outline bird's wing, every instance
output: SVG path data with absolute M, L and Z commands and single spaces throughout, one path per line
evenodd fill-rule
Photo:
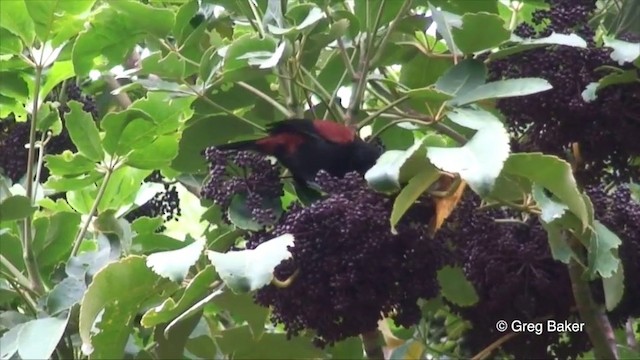
M 288 119 L 270 124 L 268 129 L 269 133 L 273 135 L 287 133 L 297 134 L 316 139 L 336 143 L 348 143 L 354 140 L 355 134 L 353 130 L 345 126 L 332 121 L 324 120 L 292 119 Z

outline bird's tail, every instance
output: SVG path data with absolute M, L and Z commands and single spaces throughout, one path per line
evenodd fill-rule
M 256 143 L 256 140 L 243 140 L 245 141 L 240 141 L 232 143 L 216 145 L 216 148 L 220 150 L 232 150 L 245 151 L 247 150 L 252 151 L 259 150 Z

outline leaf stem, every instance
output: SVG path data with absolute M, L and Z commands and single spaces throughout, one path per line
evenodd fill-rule
M 34 98 L 32 106 L 32 115 L 29 136 L 29 144 L 26 177 L 26 194 L 32 204 L 34 204 L 35 195 L 34 188 L 34 169 L 35 153 L 36 131 L 37 126 L 42 78 L 43 69 L 41 65 L 36 65 L 35 70 L 35 79 Z M 31 282 L 31 289 L 40 294 L 44 291 L 43 281 L 40 274 L 35 255 L 32 248 L 33 235 L 32 232 L 32 217 L 28 216 L 24 222 L 23 257 L 28 276 Z
M 263 39 L 266 35 L 264 30 L 262 21 L 259 12 L 254 3 L 253 0 L 252 0 L 247 1 L 247 2 L 255 19 L 258 32 Z
M 23 287 L 27 289 L 32 289 L 32 285 L 30 281 L 27 277 L 23 275 L 21 271 L 14 266 L 7 258 L 0 254 L 0 264 L 7 268 L 7 269 L 15 279 L 16 283 Z
M 117 159 L 112 159 L 110 165 L 106 168 L 105 177 L 104 177 L 97 194 L 89 213 L 87 218 L 82 227 L 76 235 L 70 257 L 71 258 L 77 255 L 78 252 L 83 239 L 94 216 L 97 211 L 100 202 L 106 190 L 109 181 L 118 163 Z
M 237 114 L 230 110 L 218 104 L 209 98 L 203 93 L 194 88 L 193 86 L 185 81 L 182 81 L 183 85 L 187 86 L 192 92 L 209 104 L 214 107 L 233 117 L 234 117 L 252 126 L 261 131 L 265 131 L 264 127 L 238 114 Z
M 583 278 L 584 270 L 582 266 L 579 262 L 572 258 L 568 265 L 569 273 L 572 285 L 573 294 L 580 317 L 586 323 L 586 331 L 593 346 L 593 351 L 596 358 L 601 359 L 617 359 L 615 352 L 611 347 L 607 338 L 605 325 L 599 308 L 593 299 L 588 282 Z M 576 254 L 584 254 L 584 249 L 581 245 L 578 240 L 572 237 L 571 246 Z
M 279 111 L 286 117 L 290 117 L 294 114 L 288 109 L 279 103 L 274 99 L 268 95 L 256 88 L 242 81 L 235 83 L 266 101 Z
M 17 283 L 16 283 L 11 279 L 7 279 L 7 280 L 15 290 L 22 299 L 24 300 L 28 307 L 31 311 L 33 315 L 33 316 L 37 316 L 38 312 L 37 307 L 37 303 L 32 299 L 30 295 L 25 292 L 23 292 L 20 288 Z
M 367 125 L 370 122 L 383 113 L 401 103 L 407 100 L 409 98 L 408 94 L 403 96 L 389 103 L 372 113 L 360 122 L 357 126 L 360 128 Z
M 401 17 L 405 14 L 412 4 L 412 0 L 405 0 L 403 4 L 398 12 L 395 17 L 389 25 L 382 39 L 378 45 L 376 49 L 375 54 L 371 60 L 370 63 L 375 65 L 380 59 L 383 54 L 385 47 L 389 40 L 392 33 L 399 22 Z

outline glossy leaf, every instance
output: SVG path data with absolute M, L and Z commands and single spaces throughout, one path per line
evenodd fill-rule
M 470 306 L 476 303 L 479 299 L 477 294 L 473 286 L 466 278 L 462 269 L 458 267 L 445 266 L 437 272 L 437 278 L 443 295 L 450 301 L 460 306 Z
M 231 251 L 226 253 L 222 253 L 211 251 L 206 252 L 209 259 L 222 279 L 230 289 L 237 293 L 252 291 L 267 285 L 272 281 L 274 269 L 280 262 L 292 256 L 287 247 L 292 247 L 294 243 L 293 235 L 285 234 L 263 243 L 254 249 L 250 249 L 239 251 Z
M 462 16 L 462 28 L 452 28 L 451 32 L 456 45 L 463 53 L 468 54 L 495 47 L 499 45 L 510 38 L 510 31 L 505 28 L 504 20 L 499 15 L 484 13 L 469 13 Z
M 616 273 L 620 261 L 617 255 L 617 249 L 621 242 L 619 237 L 600 222 L 596 220 L 593 226 L 595 231 L 590 240 L 589 245 L 589 270 L 592 275 L 598 274 L 604 278 L 608 278 L 612 276 Z
M 516 79 L 509 79 L 492 82 L 479 86 L 451 100 L 450 103 L 453 106 L 459 106 L 472 103 L 483 100 L 490 99 L 510 97 L 523 96 L 537 93 L 551 89 L 552 85 L 546 80 L 539 78 L 520 78 Z
M 82 109 L 83 105 L 79 101 L 72 100 L 67 104 L 71 110 L 65 117 L 65 124 L 71 138 L 81 154 L 94 161 L 101 161 L 104 156 L 104 151 L 101 144 L 101 139 L 96 125 L 91 115 Z
M 33 214 L 37 208 L 31 205 L 31 201 L 27 197 L 19 195 L 15 195 L 7 198 L 0 203 L 0 220 L 4 222 L 7 221 L 17 220 L 25 218 Z
M 149 255 L 146 263 L 154 272 L 161 276 L 178 283 L 184 280 L 187 275 L 189 270 L 196 262 L 200 257 L 204 248 L 205 242 L 204 240 L 198 240 L 180 249 L 171 251 L 159 252 Z
M 68 317 L 62 318 L 47 317 L 30 321 L 24 324 L 18 335 L 18 353 L 22 359 L 46 359 L 50 358 L 64 333 L 68 321 Z
M 485 194 L 491 191 L 497 178 L 502 170 L 503 165 L 510 153 L 509 136 L 503 124 L 492 114 L 483 110 L 457 109 L 447 115 L 454 122 L 463 126 L 477 131 L 473 137 L 462 147 L 428 147 L 427 156 L 432 163 L 441 170 L 453 173 L 458 173 L 462 179 L 466 181 L 473 190 L 480 194 Z

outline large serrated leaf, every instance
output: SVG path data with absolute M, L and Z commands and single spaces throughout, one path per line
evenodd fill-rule
M 462 269 L 458 267 L 445 266 L 437 272 L 437 277 L 443 296 L 454 303 L 461 306 L 470 306 L 476 303 L 479 298 L 472 284 L 467 279 Z
M 130 330 L 128 325 L 133 320 L 140 308 L 145 302 L 158 297 L 162 290 L 175 289 L 175 285 L 168 283 L 148 268 L 144 257 L 138 256 L 130 256 L 106 266 L 96 273 L 81 302 L 79 321 L 79 333 L 82 340 L 82 352 L 98 358 L 122 358 Z
M 180 282 L 186 277 L 191 266 L 193 266 L 200 257 L 204 248 L 205 242 L 204 240 L 198 240 L 178 250 L 159 252 L 149 255 L 146 263 L 154 272 L 161 276 L 169 279 L 175 282 Z
M 597 273 L 604 278 L 611 277 L 617 271 L 620 261 L 617 255 L 617 249 L 621 242 L 618 236 L 607 228 L 604 224 L 596 220 L 593 226 L 594 232 L 591 237 L 588 249 L 589 267 L 589 271 L 592 276 Z
M 520 78 L 516 79 L 510 79 L 495 81 L 479 86 L 472 90 L 454 98 L 449 103 L 453 106 L 460 106 L 476 102 L 483 100 L 499 98 L 522 96 L 528 95 L 552 89 L 552 85 L 547 80 L 539 78 Z
M 375 189 L 382 192 L 390 192 L 399 190 L 401 185 L 410 179 L 422 169 L 429 165 L 427 160 L 424 158 L 425 152 L 424 144 L 428 137 L 426 137 L 416 142 L 408 149 L 404 151 L 392 150 L 383 153 L 374 166 L 365 173 L 365 178 L 370 185 Z
M 462 179 L 466 181 L 473 190 L 480 194 L 484 194 L 490 192 L 494 185 L 496 179 L 499 175 L 510 151 L 509 136 L 503 124 L 492 114 L 484 110 L 462 109 L 457 109 L 447 115 L 453 122 L 468 128 L 477 130 L 476 134 L 464 146 L 452 148 L 442 147 L 428 147 L 427 156 L 432 163 L 441 170 L 453 173 L 458 173 Z
M 584 200 L 578 188 L 572 170 L 571 165 L 565 161 L 555 156 L 547 155 L 540 153 L 520 153 L 510 155 L 505 162 L 503 171 L 508 174 L 520 176 L 530 180 L 538 185 L 547 189 L 561 201 L 566 204 L 569 210 L 576 215 L 582 226 L 583 231 L 589 225 L 591 220 Z
M 270 240 L 253 249 L 223 253 L 208 250 L 207 254 L 211 262 L 215 267 L 217 272 L 230 289 L 237 293 L 247 292 L 256 290 L 270 283 L 274 277 L 273 272 L 276 266 L 280 264 L 283 260 L 290 258 L 291 254 L 287 247 L 293 247 L 294 243 L 294 237 L 288 233 Z
M 102 160 L 104 156 L 104 151 L 102 147 L 99 133 L 95 123 L 91 115 L 82 109 L 83 105 L 75 100 L 71 100 L 68 104 L 71 111 L 65 116 L 65 124 L 71 138 L 81 154 L 92 160 L 97 162 Z

